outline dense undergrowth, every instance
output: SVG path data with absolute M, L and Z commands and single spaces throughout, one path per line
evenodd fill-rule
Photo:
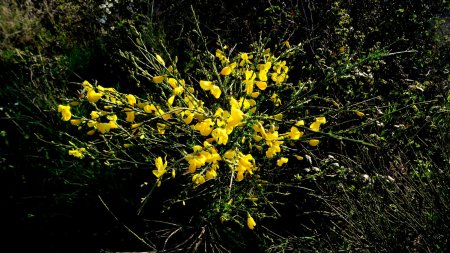
M 5 1 L 0 4 L 0 89 L 2 200 L 5 207 L 6 241 L 18 251 L 37 249 L 52 252 L 183 251 L 196 252 L 288 251 L 307 252 L 445 252 L 449 250 L 450 119 L 449 64 L 450 9 L 448 1 L 361 1 L 242 1 L 238 4 L 206 1 L 49 1 Z

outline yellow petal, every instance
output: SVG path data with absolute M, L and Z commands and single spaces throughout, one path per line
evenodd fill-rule
M 221 90 L 220 89 L 217 85 L 214 85 L 212 86 L 210 91 L 213 96 L 217 99 L 219 98 L 221 94 Z
M 135 118 L 135 112 L 133 111 L 129 111 L 131 112 L 126 112 L 126 121 L 129 122 L 133 122 Z
M 314 147 L 318 145 L 320 141 L 316 139 L 311 139 L 309 140 L 308 141 L 309 145 Z
M 362 117 L 366 115 L 362 112 L 358 111 L 356 113 L 357 116 Z
M 175 95 L 173 95 L 167 100 L 169 101 L 167 101 L 170 106 L 172 106 L 173 103 L 175 98 Z
M 249 229 L 253 230 L 256 225 L 256 223 L 253 218 L 250 214 L 248 214 L 247 223 L 247 225 Z
M 135 96 L 131 94 L 127 94 L 129 95 L 126 95 L 127 100 L 130 105 L 133 106 L 135 105 L 137 101 L 136 100 Z
M 207 91 L 211 89 L 212 85 L 213 85 L 211 81 L 208 81 L 200 80 L 200 85 L 203 90 Z
M 154 83 L 159 84 L 163 82 L 165 77 L 163 76 L 155 76 L 152 78 Z
M 87 98 L 89 102 L 95 103 L 101 98 L 103 94 L 102 93 L 98 93 L 96 92 L 92 89 L 93 90 L 89 90 L 87 94 Z
M 81 120 L 79 119 L 71 119 L 70 122 L 71 124 L 77 126 L 81 124 Z
M 225 76 L 230 75 L 232 71 L 231 67 L 227 66 L 225 67 L 221 70 L 220 74 Z
M 156 59 L 161 65 L 165 66 L 165 63 L 161 56 L 157 54 L 155 54 Z
M 311 122 L 310 128 L 311 130 L 316 132 L 320 130 L 320 127 L 321 123 L 317 121 L 316 121 L 312 123 Z
M 267 82 L 263 81 L 258 81 L 255 83 L 257 87 L 261 90 L 265 90 L 267 87 Z
M 324 117 L 317 117 L 315 120 L 320 123 L 323 124 L 327 123 L 326 122 L 326 118 Z
M 282 157 L 281 159 L 280 157 L 277 161 L 277 166 L 280 167 L 284 164 L 288 162 L 288 158 Z

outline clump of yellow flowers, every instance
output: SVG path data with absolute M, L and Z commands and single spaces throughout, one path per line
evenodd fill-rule
M 122 93 L 113 88 L 108 88 L 85 81 L 81 85 L 82 90 L 80 98 L 69 100 L 67 104 L 57 106 L 63 120 L 68 121 L 80 130 L 91 145 L 81 148 L 70 150 L 69 154 L 82 159 L 86 153 L 92 153 L 92 157 L 103 157 L 108 165 L 128 158 L 132 162 L 147 163 L 158 186 L 179 174 L 189 178 L 188 182 L 195 188 L 208 183 L 216 185 L 223 204 L 229 206 L 243 204 L 245 200 L 233 197 L 233 187 L 241 185 L 249 189 L 238 194 L 247 194 L 253 209 L 259 199 L 256 189 L 264 184 L 260 174 L 265 171 L 273 173 L 302 159 L 302 155 L 307 150 L 318 146 L 321 128 L 327 123 L 326 116 L 309 116 L 297 103 L 302 91 L 298 85 L 289 82 L 290 67 L 287 62 L 287 52 L 295 50 L 295 46 L 284 47 L 285 52 L 275 55 L 267 48 L 257 47 L 251 52 L 242 52 L 232 56 L 225 46 L 209 54 L 211 61 L 207 63 L 202 76 L 195 78 L 183 79 L 177 68 L 175 63 L 169 63 L 167 58 L 155 53 L 148 53 L 149 69 L 145 69 L 141 66 L 136 67 L 147 81 L 146 85 L 151 92 L 143 96 Z M 252 230 L 257 224 L 251 215 L 247 212 L 247 226 Z M 140 156 L 129 156 L 128 149 L 141 152 Z M 71 107 L 83 107 L 83 110 L 71 110 Z M 101 144 L 103 150 L 92 148 Z M 74 112 L 87 112 L 80 115 Z M 245 181 L 256 183 L 244 184 Z M 223 215 L 221 220 L 228 220 Z

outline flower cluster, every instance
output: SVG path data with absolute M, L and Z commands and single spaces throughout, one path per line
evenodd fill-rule
M 174 145 L 160 146 L 164 149 L 152 150 L 155 154 L 162 152 L 169 154 L 163 160 L 161 156 L 155 155 L 153 173 L 159 185 L 171 177 L 165 175 L 171 170 L 173 178 L 179 172 L 190 175 L 190 180 L 195 188 L 219 177 L 226 177 L 238 183 L 244 180 L 253 180 L 255 174 L 271 166 L 283 167 L 290 162 L 289 157 L 303 159 L 300 154 L 307 148 L 304 144 L 314 147 L 319 144 L 319 139 L 310 138 L 327 122 L 325 117 L 315 117 L 307 128 L 304 121 L 312 118 L 297 111 L 286 114 L 281 108 L 290 101 L 283 101 L 280 93 L 284 90 L 295 90 L 292 84 L 287 83 L 290 68 L 285 59 L 271 53 L 270 49 L 241 53 L 231 58 L 223 47 L 215 52 L 215 58 L 204 77 L 188 83 L 181 77 L 174 64 L 167 64 L 159 54 L 150 55 L 154 73 L 150 75 L 148 70 L 143 70 L 142 75 L 148 77 L 153 88 L 161 91 L 161 95 L 150 95 L 145 98 L 119 92 L 113 88 L 106 88 L 99 85 L 93 85 L 87 81 L 82 83 L 83 91 L 81 100 L 91 108 L 86 115 L 75 116 L 70 113 L 71 105 L 59 105 L 58 109 L 64 121 L 68 121 L 91 136 L 96 134 L 121 137 L 124 143 L 120 146 L 126 149 L 136 143 L 142 146 L 149 146 L 157 140 Z M 81 158 L 86 150 L 70 150 L 71 155 Z M 257 224 L 248 213 L 248 226 L 251 230 Z M 74 106 L 78 106 L 79 101 L 75 101 Z

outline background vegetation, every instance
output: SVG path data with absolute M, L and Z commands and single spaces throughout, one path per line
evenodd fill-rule
M 216 1 L 125 1 L 8 0 L 0 2 L 0 156 L 2 187 L 2 205 L 6 211 L 2 216 L 5 234 L 4 241 L 19 252 L 32 249 L 53 252 L 107 252 L 152 250 L 142 240 L 153 243 L 160 252 L 185 251 L 244 251 L 251 248 L 264 252 L 296 251 L 301 252 L 353 251 L 358 252 L 448 252 L 450 236 L 450 191 L 450 137 L 450 71 L 450 3 L 446 1 L 346 1 L 342 0 L 272 1 L 242 1 L 238 4 Z M 123 55 L 140 55 L 136 45 L 137 31 L 141 34 L 142 42 L 150 51 L 178 57 L 178 69 L 184 76 L 194 76 L 201 67 L 202 55 L 207 50 L 214 52 L 222 42 L 237 52 L 249 51 L 252 43 L 266 38 L 268 48 L 280 47 L 285 40 L 292 45 L 302 45 L 302 51 L 291 58 L 290 80 L 307 85 L 306 93 L 311 102 L 306 108 L 311 115 L 335 115 L 327 123 L 342 139 L 330 138 L 322 143 L 318 152 L 288 169 L 298 171 L 297 177 L 279 178 L 272 191 L 281 193 L 274 198 L 280 218 L 260 220 L 255 230 L 203 219 L 202 201 L 180 214 L 177 209 L 165 210 L 162 191 L 154 193 L 152 206 L 138 216 L 137 211 L 149 190 L 142 185 L 143 178 L 152 179 L 151 167 L 125 166 L 110 168 L 98 161 L 71 157 L 61 145 L 77 133 L 61 119 L 56 107 L 66 97 L 76 97 L 80 82 L 87 80 L 135 94 L 145 94 L 145 81 L 139 75 L 132 61 Z M 283 185 L 296 185 L 292 189 Z M 365 113 L 362 118 L 356 112 Z

